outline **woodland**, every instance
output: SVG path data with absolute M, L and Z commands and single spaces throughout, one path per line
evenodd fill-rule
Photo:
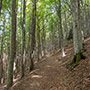
M 0 0 L 0 90 L 90 90 L 90 0 Z

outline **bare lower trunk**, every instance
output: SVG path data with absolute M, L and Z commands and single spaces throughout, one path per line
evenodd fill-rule
M 32 33 L 31 42 L 31 46 L 30 59 L 30 63 L 29 72 L 33 70 L 34 68 L 34 64 L 33 57 L 34 59 L 33 55 L 34 57 L 35 44 L 35 36 L 36 24 L 36 0 L 33 0 L 33 8 L 32 21 Z
M 7 89 L 11 87 L 13 83 L 13 66 L 16 52 L 16 0 L 12 0 L 12 25 L 11 38 L 11 44 L 10 53 L 10 57 L 8 63 L 8 70 L 7 83 Z
M 40 40 L 40 26 L 38 24 L 38 28 L 36 29 L 38 29 L 37 33 L 38 45 L 38 62 L 40 59 L 40 49 L 41 51 L 40 47 L 41 49 Z
M 72 11 L 73 15 L 73 36 L 74 50 L 74 59 L 72 61 L 73 63 L 78 64 L 79 61 L 81 61 L 79 60 L 83 58 L 82 51 L 82 38 L 80 26 L 80 1 L 78 0 L 74 0 L 72 1 L 73 13 Z
M 25 14 L 26 4 L 25 0 L 24 0 L 23 5 L 23 19 L 22 32 L 22 46 L 21 59 L 21 75 L 20 73 L 21 80 L 24 76 L 24 59 L 25 47 Z
M 80 25 L 78 21 L 78 0 L 75 1 L 73 0 L 73 5 L 72 3 L 73 7 L 73 38 L 74 46 L 74 50 L 75 54 L 78 54 L 80 51 L 79 40 L 79 36 L 80 38 L 78 31 L 80 29 L 79 26 Z
M 5 17 L 4 15 L 4 19 L 3 26 L 4 24 L 3 33 L 1 44 L 1 51 L 0 64 L 0 82 L 1 84 L 1 80 L 3 77 L 3 47 L 5 35 Z
M 65 42 L 64 44 L 67 45 L 67 34 L 68 30 L 67 21 L 65 10 L 64 12 L 65 16 L 64 29 Z
M 46 39 L 45 35 L 46 37 L 45 32 L 45 28 L 44 19 L 43 17 L 42 25 L 43 29 L 42 36 L 42 56 L 45 56 L 46 51 L 45 53 L 45 50 L 46 41 L 45 37 Z
M 63 34 L 62 25 L 61 12 L 61 0 L 59 0 L 58 13 L 59 21 L 59 25 L 60 29 L 59 27 L 60 40 L 60 45 L 61 51 L 64 51 L 63 46 L 63 42 L 64 38 L 63 40 Z M 63 57 L 63 52 L 62 55 Z

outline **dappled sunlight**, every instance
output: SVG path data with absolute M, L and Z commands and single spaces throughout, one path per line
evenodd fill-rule
M 40 70 L 38 69 L 36 69 L 31 72 L 29 73 L 32 74 L 36 72 Z
M 48 66 L 44 66 L 47 68 L 51 68 L 51 66 L 47 65 Z
M 38 75 L 32 75 L 31 78 L 42 78 L 42 76 Z
M 89 66 L 90 68 L 90 62 L 87 60 L 85 60 L 81 61 L 79 65 L 75 68 L 73 72 L 70 71 L 67 67 L 67 65 L 69 65 L 71 57 L 72 57 L 73 53 L 72 47 L 74 46 L 69 46 L 68 46 L 66 51 L 65 49 L 66 55 L 67 56 L 63 58 L 62 56 L 62 52 L 58 52 L 53 55 L 54 56 L 49 57 L 44 60 L 42 60 L 42 63 L 38 63 L 39 69 L 37 69 L 31 72 L 29 76 L 24 80 L 24 84 L 23 81 L 19 83 L 16 84 L 18 85 L 14 85 L 15 89 L 10 89 L 13 90 L 18 90 L 19 87 L 22 90 L 65 90 L 63 89 L 68 90 L 69 87 L 71 89 L 69 90 L 73 90 L 74 87 L 74 90 L 77 90 L 79 86 L 80 89 L 82 84 L 82 86 L 84 86 L 84 89 L 82 88 L 83 89 L 81 90 L 85 90 L 86 86 L 85 87 L 84 84 L 85 82 L 85 85 L 88 85 L 90 80 L 90 71 Z M 86 46 L 90 47 L 88 42 L 87 44 L 86 42 Z M 90 54 L 86 57 L 89 58 Z M 81 82 L 79 84 L 79 80 L 83 82 Z M 84 75 L 84 77 L 81 76 Z M 86 87 L 89 88 L 89 86 Z M 88 53 L 90 52 L 89 50 Z M 76 86 L 78 87 L 75 87 Z
M 0 90 L 90 90 L 90 0 L 1 0 L 0 3 Z

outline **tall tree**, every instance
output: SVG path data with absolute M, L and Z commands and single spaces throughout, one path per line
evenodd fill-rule
M 80 1 L 78 0 L 72 0 L 72 7 L 73 11 L 72 9 L 73 23 L 73 36 L 74 50 L 74 56 L 75 54 L 73 61 L 74 63 L 78 63 L 78 62 L 82 57 L 83 59 L 82 54 L 82 38 L 80 26 Z
M 5 17 L 4 15 L 3 26 L 3 33 L 1 41 L 1 49 L 0 62 L 0 84 L 3 77 L 3 49 L 5 36 Z
M 21 59 L 21 78 L 25 77 L 24 76 L 24 66 L 23 62 L 25 50 L 25 13 L 26 5 L 26 1 L 24 0 L 23 3 L 23 17 L 22 30 L 22 46 Z
M 61 0 L 58 0 L 59 4 L 58 5 L 58 11 L 57 11 L 59 19 L 59 35 L 60 33 L 59 38 L 60 42 L 59 40 L 60 45 L 59 45 L 61 49 L 62 53 L 62 56 L 66 56 L 65 55 L 63 44 L 63 35 L 62 24 L 61 11 Z
M 11 36 L 11 40 L 10 53 L 10 57 L 8 61 L 8 70 L 7 83 L 7 89 L 11 87 L 13 83 L 13 66 L 16 52 L 16 0 L 12 0 L 12 25 Z
M 33 0 L 33 5 L 31 6 L 33 6 L 32 19 L 32 32 L 31 43 L 31 47 L 30 58 L 31 60 L 30 59 L 30 64 L 29 71 L 32 71 L 34 68 L 34 63 L 33 59 L 35 47 L 35 36 L 36 24 L 36 0 Z
M 0 16 L 1 14 L 2 2 L 4 0 L 0 0 Z
M 43 17 L 42 24 L 42 30 L 43 28 L 42 35 L 42 56 L 46 55 L 45 54 L 45 45 L 46 41 L 45 38 L 46 38 L 45 35 L 46 37 L 45 32 L 45 22 L 44 24 L 45 21 Z
M 37 31 L 37 35 L 38 47 L 38 56 L 37 54 L 38 58 L 38 62 L 40 59 L 40 54 L 41 50 L 41 46 L 40 42 L 41 44 L 40 35 L 40 27 L 38 22 Z
M 65 43 L 63 44 L 67 45 L 67 36 L 68 28 L 67 23 L 66 12 L 64 10 L 64 16 L 65 20 L 63 24 L 65 25 L 63 25 L 64 27 L 64 31 L 65 39 Z

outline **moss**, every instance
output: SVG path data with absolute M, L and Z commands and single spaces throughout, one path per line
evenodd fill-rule
M 81 59 L 85 59 L 87 57 L 85 56 L 81 53 L 78 54 L 74 55 L 74 56 L 71 63 L 69 64 L 68 68 L 70 71 L 74 71 L 73 70 L 78 64 L 78 63 Z
M 75 57 L 72 59 L 71 65 L 74 64 L 78 64 L 78 63 L 81 59 L 85 59 L 87 57 L 85 56 L 81 53 L 78 54 L 73 56 Z
M 76 55 L 74 55 L 74 56 L 71 63 L 69 64 L 72 65 L 76 62 Z
M 74 58 L 72 60 L 72 64 L 78 64 L 78 63 L 81 59 L 81 54 L 80 53 L 76 55 L 74 55 Z
M 81 59 L 81 54 L 77 54 L 76 56 L 76 60 L 75 64 L 79 64 L 78 63 Z
M 82 49 L 81 53 L 82 51 L 82 53 L 87 51 L 85 50 L 87 49 Z

